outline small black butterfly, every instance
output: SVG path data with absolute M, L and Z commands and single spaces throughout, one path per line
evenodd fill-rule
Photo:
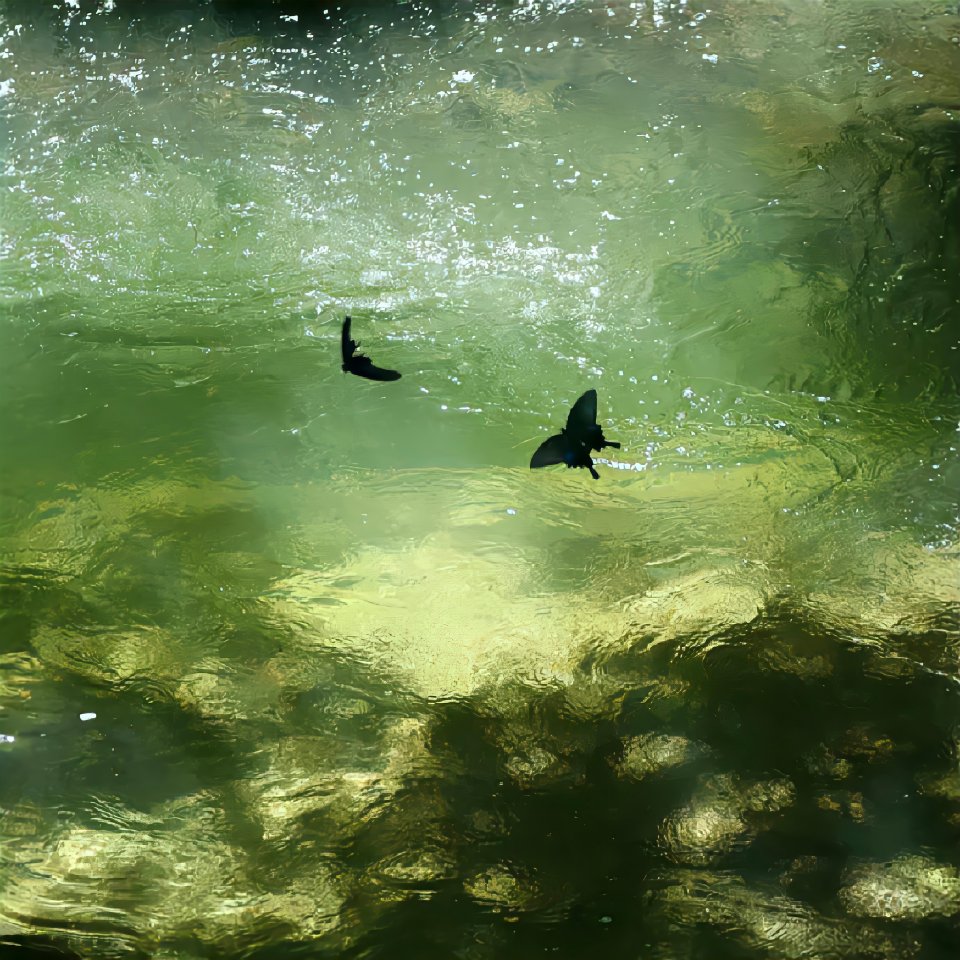
M 554 464 L 564 463 L 569 467 L 586 467 L 594 479 L 599 479 L 599 474 L 595 471 L 590 453 L 591 449 L 599 451 L 606 447 L 620 448 L 620 443 L 605 440 L 601 427 L 596 423 L 597 407 L 597 391 L 592 389 L 585 392 L 576 402 L 569 413 L 565 427 L 560 434 L 550 437 L 542 443 L 533 455 L 530 466 L 536 468 Z
M 343 323 L 341 336 L 342 370 L 370 380 L 381 381 L 394 381 L 402 378 L 398 371 L 377 367 L 367 356 L 355 353 L 360 344 L 351 339 L 351 316 L 346 316 Z

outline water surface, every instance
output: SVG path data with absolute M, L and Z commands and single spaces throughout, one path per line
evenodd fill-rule
M 402 4 L 315 10 L 200 3 L 167 13 L 137 3 L 34 5 L 0 4 L 3 145 L 0 292 L 2 487 L 0 601 L 0 938 L 95 957 L 531 957 L 953 957 L 960 946 L 960 720 L 957 531 L 960 17 L 954 4 L 829 2 Z M 598 464 L 601 480 L 559 467 L 531 473 L 529 458 L 585 389 L 596 388 L 604 432 L 624 445 Z M 404 372 L 397 384 L 368 383 L 340 372 L 339 329 L 345 313 L 375 361 Z

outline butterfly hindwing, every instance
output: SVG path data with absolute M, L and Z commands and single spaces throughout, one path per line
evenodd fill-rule
M 367 379 L 379 381 L 394 381 L 401 378 L 401 374 L 397 371 L 376 366 L 368 357 L 361 355 L 354 356 L 354 362 L 351 366 L 351 372 Z
M 566 458 L 569 448 L 562 435 L 556 435 L 550 437 L 540 445 L 533 455 L 530 464 L 531 468 L 535 468 L 567 462 Z

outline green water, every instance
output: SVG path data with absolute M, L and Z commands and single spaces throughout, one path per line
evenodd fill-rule
M 364 5 L 318 13 L 323 5 L 18 3 L 0 1 L 0 943 L 15 955 L 43 948 L 86 957 L 642 958 L 646 960 L 955 957 L 960 950 L 960 570 L 958 562 L 960 12 L 955 4 L 783 1 Z M 585 389 L 596 388 L 604 433 L 623 444 L 588 473 L 527 465 Z M 365 351 L 404 378 L 380 385 L 341 373 L 338 330 L 348 312 Z

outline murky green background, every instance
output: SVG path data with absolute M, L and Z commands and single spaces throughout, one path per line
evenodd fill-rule
M 647 960 L 954 957 L 960 952 L 960 567 L 958 563 L 960 14 L 955 3 L 835 1 L 368 4 L 321 13 L 322 4 L 7 3 L 0 3 L 0 484 L 0 943 L 24 956 L 42 946 L 85 957 L 643 958 Z M 622 443 L 594 483 L 584 471 L 527 469 L 532 452 L 591 386 L 607 436 Z M 346 312 L 373 360 L 404 373 L 395 384 L 368 383 L 339 371 L 339 325 Z

